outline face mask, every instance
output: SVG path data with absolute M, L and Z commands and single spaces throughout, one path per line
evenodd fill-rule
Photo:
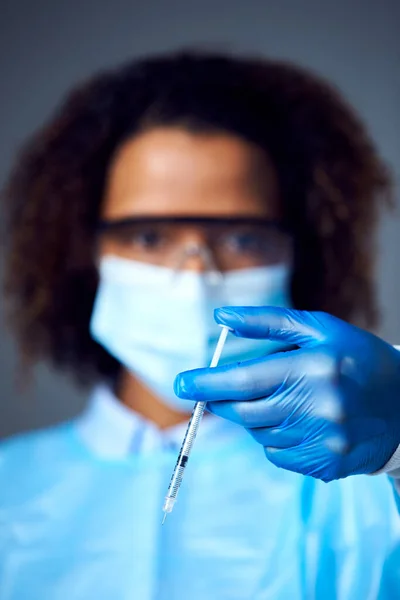
M 218 307 L 231 305 L 252 306 L 268 305 L 289 306 L 289 287 L 290 269 L 285 265 L 262 267 L 233 271 L 216 280 L 214 274 L 179 271 L 107 255 L 100 263 L 100 281 L 90 326 L 91 336 L 165 402 L 175 409 L 187 412 L 192 408 L 191 403 L 177 398 L 173 391 L 173 382 L 179 372 L 209 365 L 221 329 L 214 321 L 213 310 Z M 281 346 L 277 343 L 266 340 L 248 340 L 229 335 L 219 364 L 246 360 L 269 354 Z

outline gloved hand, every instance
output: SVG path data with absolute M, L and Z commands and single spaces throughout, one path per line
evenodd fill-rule
M 372 473 L 382 468 L 391 457 L 400 443 L 400 352 L 379 338 L 328 314 L 267 307 L 256 308 L 228 307 L 215 310 L 216 322 L 232 327 L 236 336 L 277 340 L 299 348 L 258 359 L 211 369 L 198 369 L 179 374 L 175 382 L 175 392 L 179 397 L 197 401 L 208 401 L 208 411 L 244 426 L 264 448 L 267 458 L 277 466 L 320 479 L 327 482 L 354 474 Z

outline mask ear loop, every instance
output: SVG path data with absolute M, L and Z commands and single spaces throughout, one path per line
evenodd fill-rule
M 174 277 L 177 277 L 179 271 L 181 271 L 187 258 L 198 256 L 203 260 L 206 267 L 206 272 L 209 282 L 214 285 L 221 282 L 223 279 L 223 274 L 218 268 L 214 260 L 212 253 L 208 247 L 201 244 L 192 243 L 188 245 L 180 255 L 174 269 Z

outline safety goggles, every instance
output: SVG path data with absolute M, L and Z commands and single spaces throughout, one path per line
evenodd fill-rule
M 203 260 L 207 269 L 217 270 L 221 272 L 245 268 L 270 265 L 289 261 L 291 246 L 291 238 L 290 233 L 283 223 L 260 218 L 192 217 L 137 217 L 115 220 L 101 221 L 98 226 L 98 234 L 107 251 L 129 259 L 179 269 L 184 268 L 185 261 L 191 257 L 198 256 Z

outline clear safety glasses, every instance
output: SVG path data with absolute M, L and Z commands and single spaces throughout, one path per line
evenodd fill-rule
M 146 218 L 126 218 L 119 220 L 99 222 L 98 230 L 102 246 L 106 252 L 141 262 L 178 269 L 185 269 L 185 263 L 189 258 L 197 256 L 201 258 L 206 270 L 216 270 L 220 272 L 282 263 L 290 261 L 291 237 L 287 230 L 281 223 L 257 218 L 200 218 L 186 217 Z

